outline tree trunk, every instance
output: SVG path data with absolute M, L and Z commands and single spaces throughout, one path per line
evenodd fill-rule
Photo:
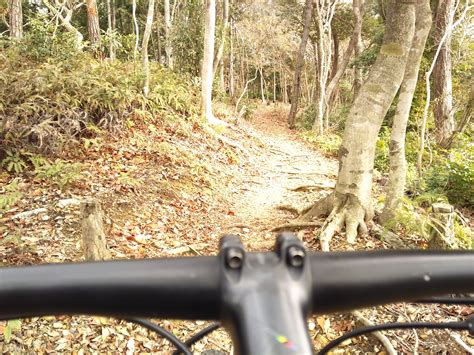
M 92 199 L 87 199 L 81 203 L 82 225 L 82 237 L 85 259 L 89 261 L 98 261 L 110 258 L 110 253 L 107 247 L 105 235 L 103 229 L 102 214 L 100 206 L 96 200 Z
M 383 120 L 398 90 L 403 79 L 408 55 L 410 51 L 415 25 L 415 1 L 408 1 L 388 0 L 388 13 L 383 42 L 375 63 L 372 66 L 367 80 L 362 87 L 348 115 L 343 138 L 339 154 L 339 172 L 335 191 L 321 202 L 316 203 L 314 207 L 306 211 L 304 218 L 322 214 L 329 215 L 320 235 L 321 246 L 323 250 L 329 250 L 329 243 L 335 231 L 344 226 L 346 227 L 346 236 L 349 243 L 354 243 L 359 230 L 362 234 L 367 231 L 365 222 L 373 217 L 373 210 L 371 196 L 375 148 L 378 134 Z
M 164 8 L 165 30 L 165 48 L 166 62 L 169 68 L 173 69 L 172 45 L 171 38 L 171 25 L 170 0 L 164 0 Z
M 100 35 L 99 18 L 97 8 L 96 0 L 86 0 L 87 14 L 87 23 L 88 29 L 89 39 L 91 46 L 93 52 L 100 52 L 101 48 L 101 40 Z
M 298 106 L 298 102 L 300 94 L 301 80 L 301 75 L 304 64 L 304 59 L 306 48 L 306 46 L 309 35 L 311 24 L 313 5 L 313 0 L 306 0 L 304 14 L 304 25 L 303 32 L 299 48 L 297 55 L 295 68 L 295 72 L 292 91 L 291 106 L 288 118 L 288 126 L 294 130 L 296 117 Z
M 260 83 L 261 99 L 263 104 L 266 104 L 266 101 L 264 87 L 264 83 L 263 70 L 262 68 L 259 70 L 260 74 Z
M 23 36 L 23 21 L 22 4 L 22 0 L 9 0 L 9 32 L 10 38 L 15 39 L 21 39 Z
M 324 90 L 325 90 L 322 78 L 321 77 L 323 74 L 323 58 L 324 54 L 323 50 L 322 37 L 320 37 L 316 44 L 317 61 L 315 71 L 317 80 L 316 81 L 316 88 L 314 96 L 314 103 L 316 111 L 315 119 L 312 128 L 315 133 L 319 135 L 324 133 L 324 128 L 323 114 L 324 106 Z
M 132 0 L 132 14 L 134 26 L 135 38 L 135 43 L 133 55 L 135 60 L 138 53 L 139 41 L 139 30 L 138 23 L 136 15 L 136 9 L 137 5 L 136 0 Z
M 404 193 L 407 168 L 407 164 L 405 156 L 405 135 L 411 106 L 417 83 L 420 65 L 427 38 L 431 29 L 432 19 L 429 0 L 418 0 L 416 6 L 416 15 L 415 32 L 403 79 L 399 93 L 399 98 L 393 123 L 390 141 L 390 148 L 389 157 L 390 161 L 389 174 L 389 179 L 386 191 L 387 196 L 383 212 L 379 219 L 383 225 L 394 219 Z
M 111 61 L 115 60 L 115 50 L 113 36 L 112 36 L 114 29 L 114 25 L 113 14 L 114 10 L 112 8 L 111 0 L 107 0 L 107 13 L 108 27 L 109 43 L 109 57 Z
M 232 21 L 231 19 L 230 34 L 230 46 L 229 67 L 229 91 L 231 98 L 234 98 L 235 94 L 234 71 L 234 49 L 233 30 Z
M 207 119 L 209 123 L 214 123 L 215 119 L 212 113 L 212 94 L 213 74 L 214 44 L 215 30 L 216 4 L 215 0 L 205 0 L 205 22 L 204 45 L 204 52 L 202 64 L 201 78 L 202 82 L 202 113 Z
M 326 87 L 331 65 L 332 49 L 331 40 L 332 42 L 331 28 L 331 24 L 335 11 L 335 6 L 338 1 L 332 0 L 331 1 L 320 3 L 316 1 L 316 18 L 318 26 L 318 34 L 317 49 L 318 56 L 316 74 L 317 72 L 317 94 L 315 97 L 316 116 L 313 125 L 313 130 L 318 134 L 322 134 L 329 126 L 329 120 L 327 115 L 325 115 L 328 103 L 326 93 Z
M 357 96 L 362 85 L 363 81 L 363 74 L 361 66 L 354 66 L 354 98 Z M 360 56 L 363 51 L 363 46 L 361 32 L 359 32 L 357 36 L 356 42 L 354 50 L 354 56 L 356 60 L 359 56 Z
M 326 92 L 326 97 L 329 103 L 329 108 L 332 103 L 336 85 L 337 85 L 344 73 L 346 69 L 352 55 L 357 42 L 360 40 L 362 27 L 362 23 L 364 0 L 353 0 L 354 26 L 353 32 L 350 40 L 348 46 L 344 52 L 342 61 L 339 67 L 329 83 Z M 328 110 L 327 115 L 330 110 Z
M 46 0 L 42 0 L 43 4 L 56 16 L 57 16 L 66 30 L 74 35 L 76 40 L 75 46 L 77 51 L 82 50 L 83 35 L 71 24 L 72 9 L 67 9 L 65 8 L 60 11 Z M 63 16 L 62 13 L 64 11 L 66 12 L 66 16 Z
M 221 35 L 221 39 L 218 50 L 216 56 L 216 60 L 215 60 L 213 69 L 214 75 L 216 75 L 217 69 L 218 67 L 221 63 L 224 51 L 225 44 L 225 40 L 229 26 L 229 0 L 224 0 L 223 3 L 223 18 Z
M 142 43 L 142 58 L 145 78 L 144 83 L 143 91 L 145 96 L 147 96 L 149 92 L 149 85 L 150 75 L 149 68 L 148 49 L 148 45 L 152 30 L 155 4 L 155 0 L 149 0 L 148 10 L 145 28 Z
M 333 76 L 334 77 L 338 70 L 339 66 L 339 39 L 337 35 L 336 31 L 332 31 L 333 54 L 332 58 L 332 62 L 329 79 L 332 80 Z
M 440 145 L 445 146 L 454 132 L 454 117 L 452 97 L 452 84 L 451 71 L 452 67 L 451 60 L 451 27 L 453 23 L 454 13 L 454 0 L 439 0 L 436 13 L 434 35 L 433 33 L 435 48 L 439 45 L 446 31 L 450 31 L 442 44 L 440 52 L 433 71 L 433 86 L 434 114 L 436 125 L 436 135 L 437 141 Z

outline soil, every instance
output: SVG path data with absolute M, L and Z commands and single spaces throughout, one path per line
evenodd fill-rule
M 335 184 L 338 161 L 324 155 L 285 126 L 286 107 L 261 106 L 249 121 L 223 128 L 210 128 L 198 122 L 166 122 L 140 123 L 120 137 L 106 136 L 88 149 L 80 146 L 63 154 L 62 159 L 83 164 L 81 177 L 61 191 L 53 181 L 38 178 L 31 172 L 25 172 L 19 179 L 19 189 L 23 196 L 11 209 L 0 215 L 0 262 L 5 266 L 82 260 L 79 200 L 92 196 L 102 203 L 108 245 L 114 259 L 217 254 L 219 237 L 227 233 L 238 234 L 248 250 L 270 250 L 275 242 L 273 228 L 294 218 L 294 214 L 277 208 L 288 204 L 301 209 L 329 193 Z M 168 353 L 175 349 L 168 342 L 140 327 L 121 321 L 97 317 L 38 317 L 23 321 L 13 331 L 11 338 L 5 339 L 7 322 L 0 322 L 0 351 L 4 353 L 70 352 L 79 353 L 125 352 Z M 387 306 L 363 311 L 364 316 L 374 323 L 394 321 L 457 320 L 473 311 L 464 307 L 421 306 L 408 304 Z M 448 331 L 386 332 L 394 347 L 401 352 L 438 352 L 465 353 Z M 348 314 L 328 317 L 314 317 L 308 323 L 316 349 L 359 324 L 354 317 Z M 344 353 L 384 353 L 384 348 L 371 336 L 347 341 L 338 351 Z M 198 353 L 208 349 L 231 351 L 231 341 L 223 330 L 218 330 L 198 343 L 193 349 Z M 205 326 L 205 322 L 170 321 L 156 320 L 181 339 L 186 339 Z M 388 248 L 383 242 L 366 235 L 351 248 L 360 250 Z M 317 230 L 308 229 L 298 233 L 308 249 L 318 251 Z M 348 250 L 344 235 L 340 232 L 332 241 L 332 250 Z M 26 218 L 14 218 L 20 213 L 44 207 L 43 211 Z M 0 182 L 7 184 L 14 178 L 3 173 Z M 473 338 L 462 337 L 467 344 L 474 345 Z M 222 110 L 221 115 L 226 117 L 230 113 Z

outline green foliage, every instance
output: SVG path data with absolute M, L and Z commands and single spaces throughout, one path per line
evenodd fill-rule
M 374 167 L 381 172 L 388 172 L 389 168 L 389 151 L 390 131 L 387 127 L 382 127 L 376 145 Z
M 315 104 L 311 104 L 307 106 L 302 110 L 300 110 L 297 114 L 296 120 L 296 124 L 298 129 L 304 131 L 310 131 L 312 128 L 312 126 L 316 116 L 316 109 L 317 109 Z
M 472 229 L 468 226 L 461 223 L 460 223 L 457 218 L 454 223 L 454 232 L 457 240 L 460 245 L 461 248 L 466 249 L 474 249 L 474 233 Z
M 6 151 L 6 156 L 1 162 L 0 166 L 8 171 L 8 172 L 13 173 L 19 174 L 23 172 L 23 171 L 27 166 L 26 162 L 22 159 L 21 155 L 17 152 L 13 152 L 9 150 Z
M 0 212 L 4 211 L 10 208 L 17 202 L 21 199 L 22 195 L 20 191 L 18 191 L 18 187 L 19 181 L 18 179 L 13 179 L 10 183 L 3 187 L 3 192 L 1 189 L 0 192 Z
M 302 134 L 303 139 L 310 143 L 314 144 L 316 147 L 318 149 L 328 156 L 337 157 L 338 155 L 339 149 L 342 142 L 342 138 L 337 134 L 329 132 L 322 135 L 317 135 L 311 131 L 307 131 Z
M 22 57 L 37 61 L 43 61 L 49 58 L 63 60 L 68 58 L 72 55 L 78 55 L 75 45 L 75 38 L 72 33 L 63 31 L 55 25 L 54 21 L 51 21 L 44 15 L 37 13 L 28 19 L 28 23 L 24 38 L 20 43 L 18 48 Z
M 8 149 L 13 152 L 22 148 L 37 149 L 43 152 L 60 152 L 66 144 L 81 137 L 90 138 L 97 134 L 97 130 L 117 131 L 131 125 L 134 120 L 142 121 L 146 118 L 139 112 L 147 112 L 146 119 L 176 115 L 181 118 L 198 115 L 199 109 L 199 99 L 197 87 L 181 76 L 173 73 L 156 63 L 151 63 L 150 93 L 146 98 L 142 93 L 143 73 L 134 63 L 110 62 L 98 61 L 88 56 L 74 56 L 67 60 L 60 60 L 41 63 L 15 60 L 19 57 L 18 49 L 12 48 L 5 53 L 0 53 L 0 152 Z
M 204 45 L 203 16 L 204 14 L 201 0 L 188 0 L 187 5 L 178 12 L 176 17 L 173 22 L 171 37 L 175 66 L 180 72 L 187 73 L 193 76 L 200 76 L 200 65 L 202 58 Z
M 81 173 L 82 164 L 78 163 L 69 163 L 60 159 L 56 159 L 55 161 L 51 162 L 45 159 L 36 159 L 33 164 L 35 165 L 34 173 L 37 178 L 48 180 L 62 190 L 67 186 L 79 179 L 81 177 Z
M 11 320 L 7 321 L 7 324 L 4 329 L 4 338 L 6 343 L 8 343 L 11 341 L 12 333 L 15 332 L 20 331 L 21 329 L 21 320 L 17 320 L 19 319 L 15 320 Z
M 439 161 L 429 169 L 425 177 L 426 186 L 426 190 L 446 194 L 450 203 L 473 207 L 474 205 L 474 144 L 471 143 L 465 147 L 451 151 L 448 157 L 439 159 Z

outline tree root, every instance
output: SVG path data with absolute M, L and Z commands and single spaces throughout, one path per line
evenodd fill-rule
M 372 234 L 377 238 L 382 241 L 388 243 L 392 248 L 397 249 L 417 249 L 416 245 L 414 245 L 408 240 L 404 240 L 396 234 L 386 229 L 379 225 L 375 224 L 371 229 Z
M 300 212 L 297 208 L 290 205 L 279 205 L 275 207 L 278 210 L 286 211 L 291 213 L 297 216 L 301 215 L 300 214 Z
M 388 354 L 391 355 L 396 355 L 397 353 L 390 341 L 387 337 L 377 330 L 376 332 L 370 333 L 378 339 L 385 348 L 386 349 Z M 353 311 L 352 314 L 356 319 L 364 325 L 367 326 L 372 326 L 374 325 L 371 321 L 366 318 L 358 311 Z
M 295 220 L 293 222 L 281 225 L 276 227 L 271 230 L 272 232 L 289 231 L 295 231 L 307 228 L 315 227 L 319 227 L 324 223 L 320 222 L 308 222 Z
M 292 188 L 288 188 L 288 190 L 296 192 L 304 191 L 302 192 L 308 191 L 314 189 L 329 189 L 334 187 L 332 186 L 331 186 L 320 184 L 313 184 L 309 185 L 303 185 Z

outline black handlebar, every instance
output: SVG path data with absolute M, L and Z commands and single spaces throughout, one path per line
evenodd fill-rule
M 412 301 L 423 298 L 453 293 L 472 293 L 474 289 L 474 253 L 470 251 L 375 251 L 368 252 L 319 253 L 311 256 L 311 260 L 313 287 L 313 309 L 315 313 L 331 313 L 384 304 L 405 301 Z
M 143 260 L 49 265 L 29 267 L 0 268 L 0 319 L 66 314 L 90 314 L 123 318 L 134 317 L 185 319 L 220 320 L 232 334 L 238 353 L 287 353 L 287 348 L 278 346 L 274 341 L 289 340 L 284 346 L 295 345 L 298 353 L 311 353 L 311 344 L 307 335 L 302 333 L 306 328 L 306 317 L 311 313 L 331 313 L 401 301 L 408 301 L 451 293 L 474 293 L 474 253 L 462 251 L 441 252 L 425 251 L 395 251 L 316 253 L 308 254 L 295 236 L 281 234 L 274 252 L 247 254 L 235 236 L 222 240 L 220 256 L 168 258 Z
M 65 314 L 91 314 L 116 317 L 148 317 L 182 319 L 219 319 L 219 266 L 217 257 L 179 258 L 96 262 L 69 264 L 55 264 L 25 267 L 0 268 L 0 319 Z

